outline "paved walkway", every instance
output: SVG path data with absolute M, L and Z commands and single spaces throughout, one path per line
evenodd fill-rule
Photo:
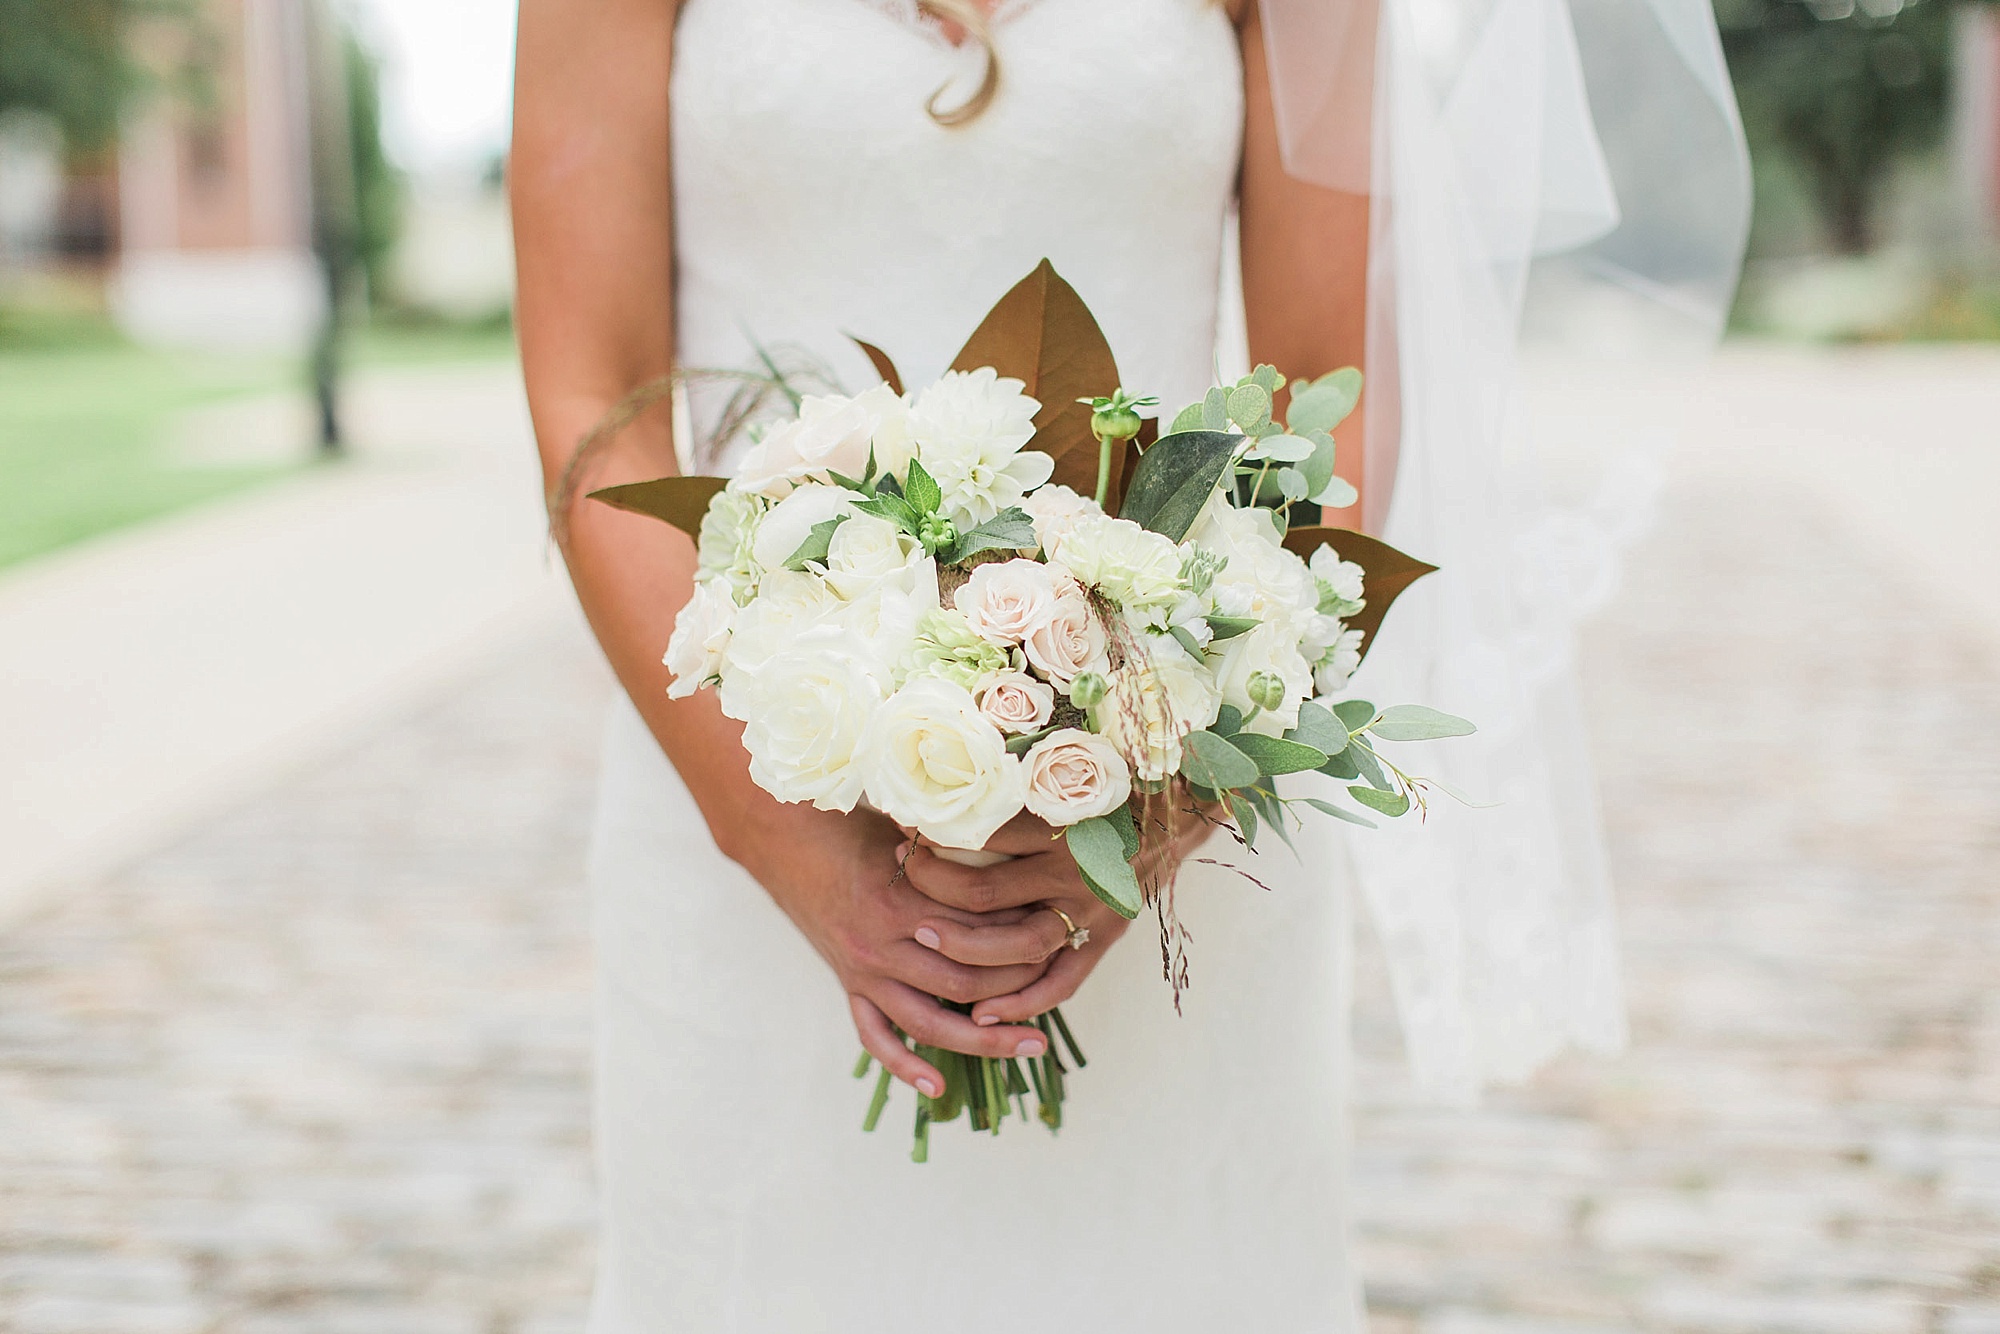
M 1782 471 L 1733 469 L 1719 446 L 1671 492 L 1661 527 L 1635 555 L 1626 594 L 1591 630 L 1591 699 L 1627 943 L 1636 1049 L 1622 1061 L 1569 1061 L 1475 1115 L 1430 1112 L 1406 1103 L 1380 976 L 1363 969 L 1359 1192 L 1372 1307 L 1389 1334 L 1586 1334 L 1625 1329 L 1702 1334 L 1996 1334 L 2000 1323 L 2000 659 L 1950 584 L 1961 564 L 1919 568 L 1879 537 L 1895 521 Z M 0 1325 L 5 1334 L 552 1334 L 579 1329 L 588 1282 L 587 947 L 579 868 L 604 674 L 570 620 L 536 621 L 350 744 L 0 933 Z M 1967 452 L 1961 479 L 1993 462 Z

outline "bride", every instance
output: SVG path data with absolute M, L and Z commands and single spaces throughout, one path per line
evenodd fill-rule
M 596 1128 L 604 1228 L 592 1329 L 599 1334 L 930 1330 L 1349 1331 L 1362 1319 L 1345 1218 L 1347 975 L 1352 900 L 1368 902 L 1396 972 L 1419 1078 L 1448 1095 L 1525 1071 L 1565 1041 L 1612 1046 L 1619 1032 L 1607 902 L 1588 816 L 1561 654 L 1579 576 L 1516 579 L 1548 533 L 1578 533 L 1499 468 L 1515 333 L 1535 310 L 1598 345 L 1716 321 L 1742 240 L 1741 137 L 1700 0 L 1540 0 L 828 0 L 522 0 L 514 159 L 521 349 L 563 551 L 584 610 L 627 695 L 609 723 L 592 867 L 600 974 Z M 1506 799 L 1502 810 L 1353 842 L 1312 823 L 1298 846 L 1237 875 L 1225 840 L 1182 835 L 1179 900 L 1193 939 L 1194 986 L 1176 1017 L 1152 942 L 1100 906 L 1045 828 L 1010 826 L 995 845 L 1017 859 L 978 871 L 938 859 L 881 817 L 778 804 L 750 781 L 738 733 L 707 692 L 671 701 L 660 657 L 694 574 L 693 545 L 672 529 L 575 498 L 578 491 L 680 469 L 669 412 L 642 413 L 613 436 L 594 429 L 634 391 L 683 367 L 749 371 L 780 348 L 861 389 L 872 377 L 849 333 L 880 344 L 914 382 L 936 376 L 993 300 L 1047 256 L 1101 320 L 1127 383 L 1178 407 L 1215 382 L 1223 273 L 1236 274 L 1249 356 L 1295 377 L 1365 365 L 1370 410 L 1341 429 L 1342 471 L 1363 499 L 1337 522 L 1379 529 L 1447 571 L 1400 607 L 1378 658 L 1399 689 L 1482 721 L 1448 773 Z M 1016 1124 L 995 1140 L 938 1134 L 927 1166 L 911 1166 L 901 1134 L 861 1135 L 853 1043 L 926 1092 L 940 1076 L 895 1036 L 991 1057 L 1040 1052 L 1034 1016 L 1061 1002 L 1089 1052 L 1058 1139 Z M 701 382 L 685 409 L 725 470 L 742 441 Z

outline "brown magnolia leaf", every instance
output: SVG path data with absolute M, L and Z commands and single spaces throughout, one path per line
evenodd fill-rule
M 1315 526 L 1292 528 L 1284 538 L 1284 547 L 1306 560 L 1323 544 L 1331 547 L 1340 558 L 1363 567 L 1365 609 L 1346 622 L 1349 628 L 1363 631 L 1361 651 L 1364 656 L 1372 647 L 1375 636 L 1391 603 L 1414 582 L 1437 569 L 1402 552 L 1377 539 L 1354 530 Z
M 877 373 L 895 394 L 902 395 L 905 391 L 903 382 L 897 369 L 890 357 L 881 349 L 870 343 L 852 335 L 847 336 L 867 356 Z
M 951 365 L 954 370 L 967 371 L 990 365 L 1002 375 L 1023 380 L 1026 393 L 1043 405 L 1035 418 L 1036 435 L 1031 447 L 1056 459 L 1053 480 L 1088 496 L 1095 495 L 1100 451 L 1090 428 L 1092 407 L 1076 400 L 1109 395 L 1121 385 L 1113 353 L 1093 315 L 1075 291 L 1045 259 L 994 306 Z M 1117 495 L 1124 462 L 1124 450 L 1112 451 L 1112 496 Z
M 698 541 L 701 522 L 710 502 L 728 484 L 725 478 L 702 476 L 671 476 L 648 481 L 614 486 L 590 492 L 588 497 L 619 509 L 649 516 L 673 525 Z

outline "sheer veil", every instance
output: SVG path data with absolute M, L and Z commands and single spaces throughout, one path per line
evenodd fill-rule
M 1596 498 L 1564 507 L 1545 499 L 1533 468 L 1534 432 L 1517 393 L 1524 347 L 1549 343 L 1577 355 L 1658 356 L 1707 347 L 1720 331 L 1738 274 L 1750 213 L 1748 157 L 1707 0 L 1261 0 L 1278 124 L 1287 170 L 1324 187 L 1373 194 L 1368 476 L 1393 478 L 1367 519 L 1395 544 L 1443 567 L 1405 595 L 1354 687 L 1370 699 L 1423 701 L 1476 719 L 1482 732 L 1426 754 L 1428 771 L 1493 808 L 1435 801 L 1426 828 L 1384 830 L 1352 841 L 1369 907 L 1388 954 L 1415 1075 L 1430 1094 L 1465 1101 L 1490 1082 L 1520 1079 L 1565 1045 L 1614 1050 L 1624 1038 L 1614 922 L 1571 652 L 1574 622 L 1607 589 L 1620 537 L 1636 524 L 1639 471 L 1612 466 Z M 1613 463 L 1653 426 L 1635 411 L 1591 423 L 1596 450 Z

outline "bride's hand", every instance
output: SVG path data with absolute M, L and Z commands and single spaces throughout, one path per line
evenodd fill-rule
M 1040 975 L 1017 990 L 983 999 L 973 1006 L 972 1022 L 986 1031 L 1000 1031 L 991 1026 L 1024 1023 L 1054 1008 L 1070 998 L 1130 923 L 1107 906 L 1086 886 L 1060 831 L 1024 812 L 987 843 L 987 850 L 1010 854 L 1014 860 L 974 869 L 943 858 L 921 843 L 903 846 L 905 875 L 936 905 L 916 927 L 915 940 L 954 963 L 997 969 L 1034 964 Z M 1142 884 L 1163 879 L 1214 832 L 1216 820 L 1206 812 L 1178 811 L 1172 837 L 1149 839 L 1137 866 Z M 1079 948 L 1070 948 L 1070 926 L 1064 916 L 1089 935 Z M 1017 914 L 1012 922 L 998 916 L 1009 909 Z
M 1029 915 L 1019 910 L 988 914 L 940 908 L 900 873 L 898 847 L 904 836 L 886 818 L 864 811 L 843 815 L 786 805 L 749 840 L 754 846 L 739 857 L 834 970 L 849 997 L 853 1020 L 863 1046 L 896 1077 L 933 1097 L 944 1089 L 940 1072 L 905 1046 L 895 1028 L 922 1044 L 994 1058 L 1040 1056 L 1047 1045 L 1038 1028 L 983 1025 L 939 1004 L 938 997 L 968 1005 L 1021 991 L 1043 974 L 1042 966 L 1021 962 L 996 967 L 958 961 L 917 943 L 922 923 L 946 924 L 958 930 L 1004 929 Z

